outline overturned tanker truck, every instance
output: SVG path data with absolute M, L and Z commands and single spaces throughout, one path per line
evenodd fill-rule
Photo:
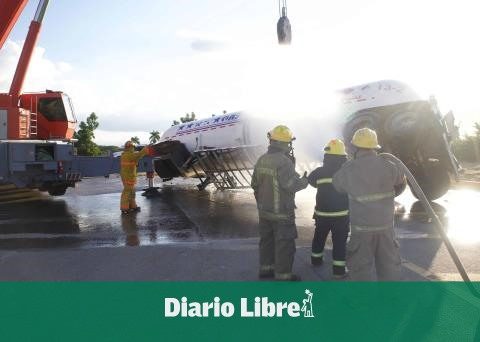
M 356 130 L 365 127 L 373 129 L 377 132 L 382 151 L 394 154 L 408 167 L 425 193 L 428 199 L 433 200 L 442 196 L 448 191 L 452 179 L 458 179 L 458 164 L 451 150 L 450 145 L 454 128 L 451 120 L 446 120 L 439 110 L 435 98 L 431 97 L 427 100 L 423 99 L 408 86 L 400 82 L 387 80 L 370 83 L 344 89 L 340 91 L 341 99 L 340 111 L 342 116 L 346 118 L 343 133 L 347 146 Z
M 266 145 L 265 130 L 261 135 L 259 125 L 252 126 L 253 121 L 248 119 L 247 114 L 240 112 L 236 112 L 173 126 L 162 134 L 161 142 L 153 146 L 155 152 L 154 169 L 162 180 L 167 181 L 177 177 L 194 177 L 200 179 L 199 189 L 203 189 L 208 185 L 213 183 L 219 190 L 250 187 L 251 172 L 257 159 L 265 150 Z
M 451 176 L 456 176 L 458 167 L 450 149 L 450 133 L 433 99 L 423 100 L 404 84 L 396 81 L 380 81 L 342 90 L 338 116 L 339 122 L 347 118 L 343 126 L 343 133 L 347 146 L 356 129 L 368 127 L 376 130 L 384 152 L 392 153 L 401 159 L 413 173 L 429 199 L 433 200 L 442 196 L 449 189 Z M 249 188 L 253 168 L 258 157 L 266 151 L 267 144 L 266 133 L 273 125 L 284 122 L 277 122 L 272 118 L 257 119 L 242 112 L 237 112 L 172 126 L 162 135 L 160 143 L 154 145 L 155 155 L 153 159 L 154 168 L 159 177 L 165 181 L 178 177 L 194 177 L 200 180 L 199 189 L 203 189 L 211 183 L 218 189 Z M 340 132 L 324 132 L 320 122 L 317 130 L 314 126 L 315 136 L 302 136 L 300 140 L 308 144 L 318 146 L 321 136 L 327 140 L 341 134 Z M 296 132 L 295 125 L 306 123 L 292 123 L 293 132 Z

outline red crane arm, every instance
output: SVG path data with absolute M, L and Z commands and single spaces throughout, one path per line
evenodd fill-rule
M 31 23 L 17 66 L 11 85 L 9 93 L 13 98 L 15 102 L 17 97 L 20 95 L 22 88 L 26 75 L 36 43 L 38 37 L 45 12 L 49 2 L 49 0 L 40 0 L 36 11 L 35 16 Z
M 28 0 L 0 0 L 0 50 L 3 46 L 3 45 L 17 21 L 24 8 L 28 2 Z

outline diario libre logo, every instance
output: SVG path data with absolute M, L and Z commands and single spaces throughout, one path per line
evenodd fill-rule
M 222 302 L 219 297 L 214 297 L 212 302 L 201 302 L 189 301 L 187 297 L 178 298 L 165 298 L 164 313 L 164 317 L 182 317 L 186 318 L 221 317 L 229 318 L 234 316 L 239 313 L 241 318 L 262 317 L 297 317 L 314 318 L 312 298 L 313 300 L 313 293 L 307 289 L 305 291 L 306 298 L 302 300 L 301 304 L 298 302 L 276 302 L 270 301 L 268 297 L 256 297 L 252 299 L 241 297 L 237 307 L 233 302 Z

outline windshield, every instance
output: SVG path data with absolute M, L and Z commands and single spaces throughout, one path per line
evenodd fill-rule
M 63 101 L 65 106 L 65 109 L 68 121 L 71 122 L 77 121 L 76 120 L 74 112 L 73 105 L 70 98 L 65 94 L 62 94 Z
M 41 98 L 38 103 L 39 111 L 48 121 L 65 121 L 67 120 L 72 122 L 75 121 L 69 98 L 64 94 L 62 94 L 62 97 L 48 98 Z

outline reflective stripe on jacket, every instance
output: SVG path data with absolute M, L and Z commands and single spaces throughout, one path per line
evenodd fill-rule
M 128 186 L 134 186 L 136 183 L 137 171 L 137 167 L 138 161 L 146 155 L 148 150 L 146 146 L 140 152 L 136 152 L 132 149 L 127 150 L 122 153 L 120 160 L 120 173 L 123 183 Z
M 295 171 L 294 163 L 286 156 L 284 152 L 270 148 L 268 152 L 260 157 L 255 166 L 251 183 L 256 199 L 260 217 L 269 220 L 294 220 L 295 216 L 295 203 L 294 201 L 296 192 L 307 187 L 308 183 L 306 178 L 301 178 Z
M 394 186 L 405 183 L 405 178 L 404 174 L 400 168 L 391 162 L 380 156 L 375 151 L 369 150 L 359 150 L 355 159 L 347 162 L 342 167 L 333 177 L 333 185 L 337 191 L 347 193 L 349 198 L 350 221 L 352 232 L 375 231 L 393 228 L 394 218 L 394 201 L 395 193 Z
M 333 186 L 333 176 L 341 167 L 346 161 L 346 157 L 333 155 L 325 154 L 323 166 L 316 169 L 308 176 L 309 184 L 317 189 L 316 200 L 316 204 L 314 214 L 314 218 L 319 216 L 324 217 L 337 217 L 348 216 L 348 196 L 345 194 L 337 192 Z

